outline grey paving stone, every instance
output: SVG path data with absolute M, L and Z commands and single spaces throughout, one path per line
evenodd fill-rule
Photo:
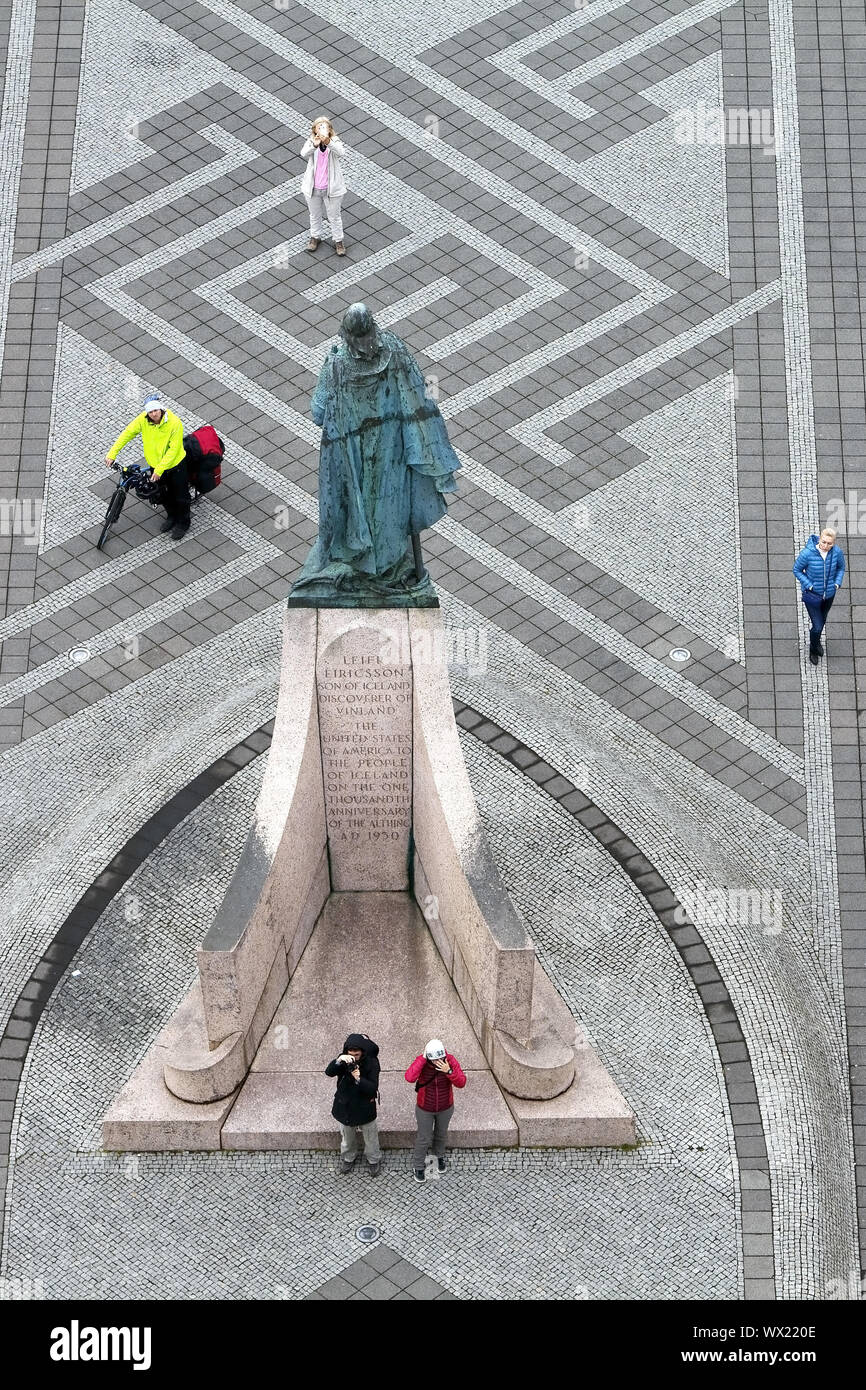
M 400 1256 L 384 1245 L 378 1245 L 365 1254 L 363 1261 L 379 1273 L 385 1273 L 389 1269 L 400 1262 Z
M 352 1297 L 356 1290 L 356 1286 L 341 1276 L 336 1276 L 322 1285 L 318 1291 L 322 1298 L 332 1301 L 344 1301 Z
M 436 1300 L 443 1291 L 441 1285 L 424 1274 L 413 1283 L 408 1286 L 406 1291 L 417 1300 Z
M 399 1289 L 408 1289 L 420 1277 L 420 1272 L 417 1267 L 404 1260 L 400 1259 L 383 1271 L 387 1276 L 388 1280 Z
M 761 1301 L 770 1300 L 776 1298 L 775 1284 L 772 1279 L 763 1278 L 744 1280 L 744 1289 L 743 1296 L 746 1301 Z
M 401 1291 L 398 1285 L 390 1280 L 385 1274 L 380 1274 L 364 1286 L 364 1296 L 371 1300 L 387 1300 L 393 1298 L 395 1294 Z

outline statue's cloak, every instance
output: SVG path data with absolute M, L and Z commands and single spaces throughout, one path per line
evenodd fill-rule
M 396 335 L 382 331 L 375 359 L 356 358 L 343 343 L 331 349 L 326 358 L 311 402 L 312 421 L 322 426 L 319 466 L 319 535 L 292 592 L 334 587 L 347 594 L 409 590 L 417 585 L 409 534 L 431 527 L 447 510 L 444 494 L 456 490 L 455 472 L 460 466 L 436 403 L 426 396 L 423 375 L 405 345 Z

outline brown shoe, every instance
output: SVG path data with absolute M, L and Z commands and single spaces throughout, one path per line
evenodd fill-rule
M 346 250 L 343 242 L 341 241 L 335 244 L 335 248 L 337 256 L 345 256 Z
M 320 244 L 319 239 L 311 237 L 305 249 L 307 252 L 315 252 L 318 248 Z

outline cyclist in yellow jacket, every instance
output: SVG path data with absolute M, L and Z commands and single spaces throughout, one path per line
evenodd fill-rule
M 143 410 L 118 437 L 106 456 L 105 463 L 110 466 L 120 451 L 137 435 L 141 436 L 145 462 L 151 467 L 151 479 L 161 481 L 167 518 L 160 529 L 164 532 L 171 531 L 172 539 L 180 539 L 188 530 L 190 523 L 190 503 L 182 421 L 156 395 L 146 399 Z

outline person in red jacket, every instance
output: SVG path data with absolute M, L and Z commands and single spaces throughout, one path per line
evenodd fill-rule
M 445 1149 L 448 1126 L 454 1110 L 452 1087 L 464 1088 L 466 1077 L 456 1057 L 448 1053 L 440 1039 L 430 1039 L 424 1052 L 413 1061 L 405 1073 L 405 1081 L 415 1084 L 417 1096 L 416 1111 L 417 1134 L 413 1154 L 413 1173 L 415 1182 L 425 1181 L 425 1163 L 427 1152 L 432 1147 L 441 1174 L 446 1170 Z

